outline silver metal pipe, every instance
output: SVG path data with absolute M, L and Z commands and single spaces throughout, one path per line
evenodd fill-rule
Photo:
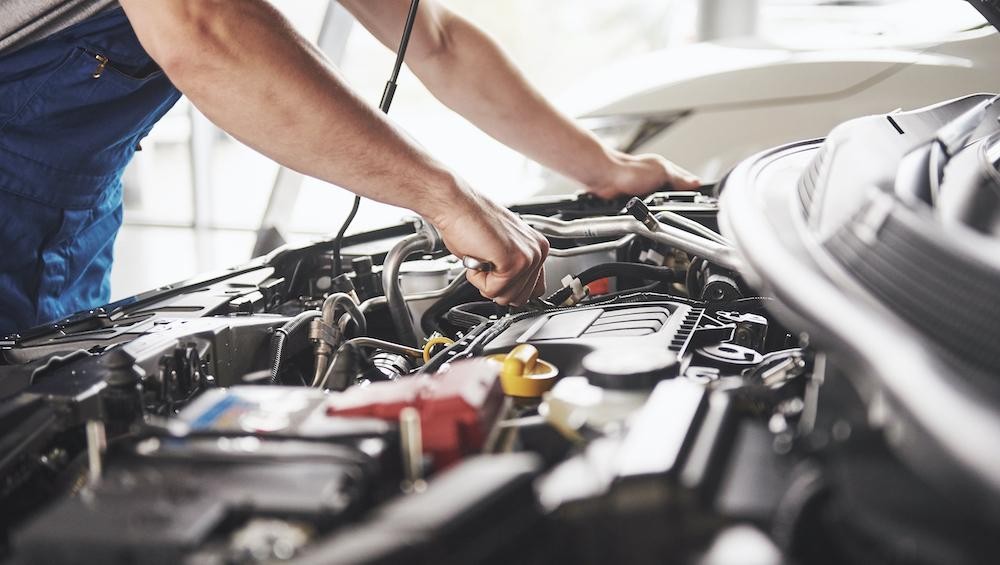
M 313 377 L 311 386 L 318 387 L 324 382 L 324 378 L 329 367 L 330 356 L 325 354 L 317 354 Z
M 445 287 L 438 290 L 407 295 L 403 298 L 407 302 L 434 299 L 440 298 L 447 294 L 460 284 L 465 280 L 465 275 L 463 271 Z M 368 299 L 362 302 L 359 307 L 360 311 L 364 314 L 367 314 L 374 309 L 386 305 L 388 301 L 385 296 L 377 296 Z
M 617 240 L 574 247 L 569 249 L 550 249 L 549 256 L 554 257 L 566 258 L 619 248 L 628 244 L 636 235 L 628 234 Z M 432 291 L 406 295 L 403 299 L 407 302 L 436 299 L 443 297 L 465 281 L 465 273 L 463 269 L 446 287 Z M 387 304 L 387 298 L 383 296 L 376 296 L 361 302 L 359 309 L 362 314 L 367 314 L 373 310 Z M 350 320 L 346 316 L 340 320 Z
M 634 218 L 621 216 L 593 218 L 565 221 L 541 216 L 525 215 L 521 218 L 531 226 L 544 234 L 562 237 L 617 237 L 632 233 L 674 247 L 706 259 L 721 266 L 738 271 L 742 265 L 733 248 L 663 223 L 659 222 L 656 231 L 649 230 L 642 222 Z
M 657 220 L 668 223 L 696 234 L 726 246 L 732 246 L 731 242 L 720 234 L 697 222 L 672 211 L 662 211 L 654 213 Z
M 415 358 L 422 358 L 423 354 L 423 350 L 421 349 L 368 337 L 358 337 L 346 341 L 344 345 L 350 345 L 383 350 Z
M 336 293 L 327 297 L 322 306 L 322 318 L 325 323 L 332 326 L 337 322 L 336 317 L 337 310 L 343 309 L 358 326 L 358 333 L 364 335 L 367 331 L 367 322 L 363 313 L 359 308 L 354 297 L 346 293 Z
M 362 302 L 359 307 L 360 311 L 367 315 L 372 310 L 377 307 L 383 306 L 387 304 L 387 300 L 385 296 L 377 296 L 368 299 Z M 412 300 L 413 296 L 408 296 L 405 300 Z
M 589 254 L 615 250 L 624 247 L 634 240 L 636 236 L 632 234 L 628 234 L 616 240 L 579 246 L 574 246 L 567 249 L 550 248 L 549 253 L 549 257 L 566 258 L 571 258 Z
M 337 369 L 338 358 L 346 348 L 350 347 L 379 349 L 418 359 L 423 357 L 423 351 L 417 348 L 368 337 L 357 337 L 343 342 L 333 354 L 325 368 L 323 374 L 317 372 L 311 386 L 324 389 Z
M 466 281 L 466 271 L 462 270 L 448 285 L 440 289 L 421 293 L 416 293 L 405 297 L 406 302 L 407 301 L 431 299 L 443 297 L 453 291 Z
M 384 291 L 393 321 L 399 333 L 402 342 L 408 345 L 419 345 L 419 340 L 422 332 L 415 326 L 408 309 L 399 280 L 400 265 L 411 255 L 418 252 L 427 253 L 433 251 L 435 242 L 433 237 L 423 230 L 403 239 L 390 250 L 383 264 L 382 279 Z
M 331 356 L 339 344 L 338 342 L 346 326 L 341 327 L 339 333 L 332 330 L 337 321 L 336 316 L 338 310 L 343 310 L 347 313 L 341 318 L 349 317 L 356 321 L 361 335 L 367 332 L 366 319 L 356 303 L 354 297 L 346 293 L 335 293 L 325 299 L 321 309 L 321 317 L 313 322 L 313 332 L 311 336 L 315 341 L 315 367 L 313 381 L 314 386 L 321 380 L 326 373 Z

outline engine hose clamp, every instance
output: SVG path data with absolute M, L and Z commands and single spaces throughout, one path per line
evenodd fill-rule
M 579 278 L 573 277 L 570 275 L 566 275 L 561 281 L 564 287 L 570 289 L 572 293 L 561 306 L 573 306 L 589 296 L 589 291 Z
M 310 325 L 309 336 L 309 340 L 318 346 L 322 345 L 331 348 L 341 341 L 342 336 L 338 327 L 325 323 L 322 319 L 318 318 L 312 321 Z

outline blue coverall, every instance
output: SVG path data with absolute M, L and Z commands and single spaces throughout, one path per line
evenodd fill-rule
M 12 53 L 0 56 L 0 303 L 0 334 L 16 332 L 107 303 L 111 294 L 109 277 L 115 237 L 122 222 L 122 173 L 141 140 L 181 95 L 140 45 L 123 11 L 115 8 Z

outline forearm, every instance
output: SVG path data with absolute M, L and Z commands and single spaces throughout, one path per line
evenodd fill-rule
M 345 83 L 317 49 L 296 33 L 267 2 L 256 0 L 229 1 L 203 0 L 125 0 L 121 1 L 143 45 L 181 91 L 216 124 L 250 146 L 285 166 L 349 189 L 363 196 L 413 210 L 428 217 L 438 216 L 456 201 L 468 196 L 454 177 L 370 106 L 364 103 Z
M 492 38 L 459 16 L 452 15 L 442 23 L 445 48 L 410 64 L 412 69 L 437 98 L 497 140 L 525 154 L 538 162 L 588 186 L 598 186 L 611 180 L 606 177 L 613 172 L 616 155 L 607 149 L 597 138 L 560 112 L 535 89 Z

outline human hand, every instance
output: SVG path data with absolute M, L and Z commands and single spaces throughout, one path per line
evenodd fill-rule
M 488 272 L 468 270 L 466 277 L 484 296 L 502 305 L 521 305 L 545 292 L 544 264 L 549 248 L 546 238 L 531 228 L 512 212 L 469 190 L 446 213 L 435 218 L 428 218 L 441 234 L 445 244 L 452 253 L 459 257 L 468 256 L 491 263 L 494 267 Z
M 632 155 L 616 151 L 611 156 L 611 162 L 607 169 L 607 173 L 599 181 L 592 183 L 587 187 L 588 191 L 601 198 L 610 199 L 620 196 L 643 196 L 666 187 L 672 190 L 692 190 L 698 188 L 702 181 L 693 174 L 659 155 L 652 154 Z

